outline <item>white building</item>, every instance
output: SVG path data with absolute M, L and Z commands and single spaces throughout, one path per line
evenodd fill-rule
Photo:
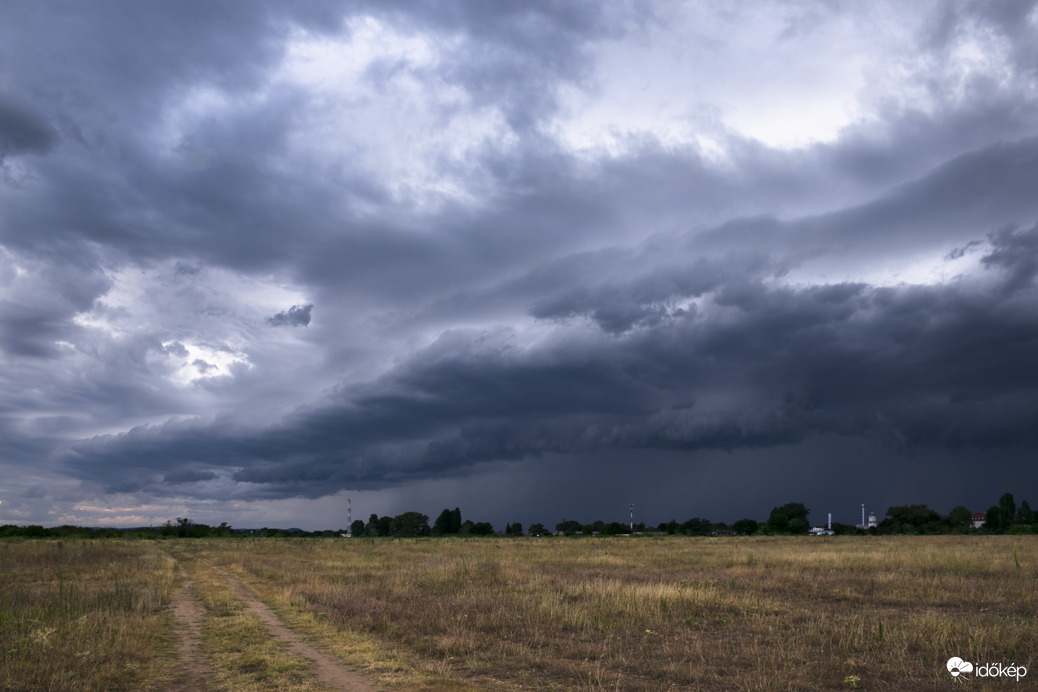
M 828 522 L 826 527 L 815 527 L 810 529 L 809 532 L 812 535 L 835 535 L 831 527 L 831 512 L 828 515 Z
M 873 512 L 868 513 L 866 520 L 864 512 L 864 505 L 863 508 L 863 519 L 865 519 L 865 524 L 858 524 L 856 528 L 862 529 L 866 529 L 873 528 L 878 526 L 877 515 Z

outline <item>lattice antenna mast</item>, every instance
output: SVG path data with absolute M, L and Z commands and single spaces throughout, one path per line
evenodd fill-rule
M 630 529 L 633 534 L 634 526 L 633 516 L 634 508 L 634 504 L 630 502 L 629 506 L 630 516 Z
M 350 497 L 347 497 L 347 526 L 346 537 L 352 537 L 352 502 Z

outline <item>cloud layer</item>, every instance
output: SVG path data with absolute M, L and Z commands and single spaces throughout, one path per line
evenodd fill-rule
M 0 521 L 93 522 L 194 513 L 240 523 L 270 511 L 299 526 L 325 498 L 351 492 L 381 513 L 488 502 L 493 521 L 557 521 L 567 509 L 543 484 L 588 482 L 579 506 L 609 518 L 630 487 L 664 519 L 698 514 L 731 520 L 809 497 L 836 504 L 915 502 L 987 506 L 989 492 L 1034 486 L 1038 396 L 1033 362 L 1038 251 L 1038 137 L 1034 64 L 1038 14 L 1031 3 L 692 6 L 458 2 L 432 6 L 190 3 L 175 6 L 8 7 L 0 36 L 0 462 Z M 927 484 L 928 474 L 963 474 L 982 458 L 993 468 L 990 489 Z M 672 495 L 661 470 L 690 483 L 710 477 L 713 492 L 683 499 Z M 848 487 L 857 463 L 831 457 L 866 449 L 875 480 Z M 617 473 L 618 464 L 643 470 L 638 484 Z M 908 468 L 911 484 L 890 481 Z

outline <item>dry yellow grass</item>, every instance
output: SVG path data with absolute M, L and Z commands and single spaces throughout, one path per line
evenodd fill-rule
M 168 656 L 172 619 L 166 608 L 176 581 L 172 560 L 152 543 L 114 541 L 25 541 L 16 539 L 0 541 L 0 690 L 74 691 L 147 690 L 163 687 L 171 678 L 172 657 Z
M 299 627 L 317 627 L 404 663 L 394 681 L 403 687 L 422 686 L 421 676 L 432 674 L 485 689 L 698 689 L 715 690 L 944 689 L 951 680 L 943 665 L 952 654 L 972 661 L 1015 662 L 1030 668 L 1038 637 L 1035 618 L 1036 538 L 1006 537 L 741 538 L 725 539 L 673 538 L 424 540 L 280 540 L 212 541 L 200 545 L 201 554 L 244 578 L 285 612 L 294 610 Z
M 225 690 L 320 690 L 306 661 L 287 653 L 243 607 L 241 598 L 206 563 L 218 565 L 246 582 L 293 627 L 348 664 L 365 670 L 383 685 L 408 690 L 685 690 L 948 689 L 951 680 L 943 665 L 953 655 L 975 662 L 1019 663 L 1031 670 L 1038 636 L 1035 614 L 1038 567 L 1038 536 L 949 537 L 486 539 L 221 539 L 168 541 L 0 541 L 0 690 L 162 690 L 173 681 L 172 620 L 167 607 L 176 584 L 175 555 L 191 572 L 198 598 L 206 608 L 201 640 L 213 668 L 212 687 Z
M 190 556 L 191 542 L 182 543 L 173 553 L 189 573 L 193 582 L 196 596 L 207 612 L 202 629 L 202 646 L 213 669 L 211 689 L 224 692 L 319 692 L 329 689 L 312 677 L 308 662 L 285 651 L 284 647 L 270 637 L 264 625 L 253 615 L 246 612 L 245 603 L 222 578 Z

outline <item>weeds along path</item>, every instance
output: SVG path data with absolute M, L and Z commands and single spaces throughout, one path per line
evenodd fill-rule
M 209 688 L 209 682 L 212 676 L 212 671 L 205 661 L 201 646 L 201 631 L 205 610 L 195 597 L 194 584 L 183 565 L 177 562 L 177 566 L 182 582 L 179 590 L 172 601 L 173 614 L 181 626 L 177 634 L 176 647 L 180 679 L 176 689 L 182 692 L 203 692 Z
M 250 589 L 229 573 L 211 564 L 202 562 L 209 568 L 221 576 L 245 602 L 246 610 L 260 620 L 266 627 L 271 636 L 283 643 L 290 653 L 308 660 L 312 663 L 314 675 L 328 687 L 345 692 L 378 692 L 381 688 L 377 686 L 366 677 L 347 668 L 332 656 L 316 648 L 302 639 L 300 635 L 287 628 L 273 611 L 256 596 Z

